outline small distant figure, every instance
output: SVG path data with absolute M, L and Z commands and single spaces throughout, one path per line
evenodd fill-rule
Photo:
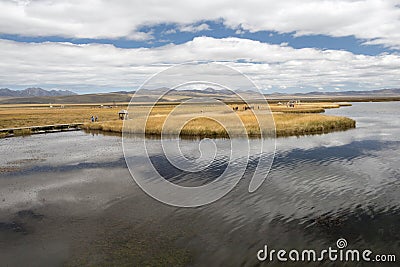
M 254 109 L 254 107 L 248 106 L 246 105 L 244 108 L 244 110 L 249 110 Z
M 289 101 L 288 101 L 286 105 L 286 106 L 290 108 L 294 108 L 295 106 L 295 101 L 293 100 Z
M 123 120 L 127 120 L 128 118 L 128 111 L 126 110 L 120 110 L 118 113 L 119 119 Z
M 94 122 L 95 119 L 93 115 L 91 117 L 91 122 Z
M 95 122 L 99 121 L 98 120 L 98 116 L 96 114 L 95 118 Z

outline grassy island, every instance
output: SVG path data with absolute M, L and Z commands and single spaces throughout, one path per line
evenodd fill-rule
M 275 114 L 273 115 L 276 127 L 276 136 L 296 136 L 312 134 L 328 133 L 330 132 L 347 130 L 355 127 L 356 123 L 354 120 L 344 117 L 323 115 L 319 114 Z M 196 119 L 185 125 L 181 132 L 181 136 L 217 137 L 229 137 L 223 127 L 214 121 L 206 119 Z M 82 129 L 91 130 L 98 130 L 108 132 L 117 132 L 122 133 L 123 129 L 123 121 L 107 121 L 105 122 L 85 123 Z M 152 122 L 146 128 L 146 134 L 151 135 L 161 135 L 162 122 L 158 123 Z M 260 133 L 255 120 L 249 122 L 245 125 L 249 135 L 257 137 Z
M 276 129 L 276 136 L 295 136 L 313 134 L 326 133 L 334 131 L 340 131 L 355 128 L 356 122 L 350 118 L 317 114 L 324 112 L 326 108 L 338 108 L 342 105 L 330 103 L 313 103 L 311 104 L 302 104 L 300 107 L 290 108 L 280 105 L 270 105 L 271 110 Z M 207 111 L 197 114 L 198 118 L 189 121 L 190 116 L 195 112 L 189 108 L 187 114 L 181 114 L 181 120 L 188 121 L 180 131 L 180 136 L 197 137 L 228 137 L 227 132 L 222 125 L 215 121 L 207 118 Z M 123 120 L 112 120 L 103 122 L 85 123 L 83 128 L 87 130 L 98 130 L 108 132 L 116 132 L 120 133 L 124 131 L 131 133 L 143 133 L 143 129 L 138 129 L 135 124 L 135 120 L 140 120 L 140 116 L 124 122 L 127 124 L 123 129 Z M 172 110 L 174 106 L 156 106 L 151 112 L 146 124 L 145 134 L 160 136 L 162 132 L 162 128 L 167 116 Z M 260 129 L 256 118 L 253 114 L 251 110 L 245 110 L 239 105 L 237 113 L 244 125 L 248 135 L 254 137 L 260 136 Z M 218 111 L 213 111 L 212 115 L 226 126 L 231 126 L 235 127 L 229 116 L 222 112 L 218 114 Z M 254 112 L 265 107 L 256 105 Z M 269 130 L 274 126 L 268 125 Z M 174 130 L 179 131 L 178 126 Z M 233 109 L 237 105 L 232 105 Z M 240 128 L 240 124 L 235 126 Z M 234 136 L 236 131 L 233 131 Z M 237 135 L 240 135 L 238 131 Z
M 84 123 L 82 128 L 88 130 L 96 130 L 119 133 L 123 132 L 123 121 L 118 119 L 118 111 L 127 108 L 126 103 L 118 105 L 102 105 L 98 104 L 84 105 L 52 105 L 14 105 L 0 106 L 0 129 L 31 126 L 70 123 Z M 294 136 L 323 133 L 346 130 L 355 127 L 355 121 L 348 118 L 321 114 L 328 108 L 337 108 L 350 104 L 344 103 L 300 103 L 293 108 L 278 104 L 271 104 L 270 109 L 275 123 L 277 136 Z M 227 137 L 227 133 L 221 125 L 215 121 L 207 118 L 207 112 L 217 113 L 217 119 L 225 125 L 231 123 L 225 113 L 213 110 L 206 111 L 198 118 L 189 121 L 182 129 L 180 133 L 181 136 L 214 137 Z M 260 129 L 253 113 L 267 108 L 263 106 L 255 104 L 252 110 L 245 110 L 245 106 L 239 103 L 228 103 L 229 108 L 236 109 L 235 112 L 243 123 L 248 134 L 255 137 L 260 135 Z M 153 108 L 146 126 L 146 135 L 160 135 L 164 121 L 177 104 L 160 104 Z M 134 126 L 135 122 L 139 118 L 134 114 L 130 114 L 130 124 Z M 187 115 L 191 116 L 196 112 L 189 108 L 186 114 L 182 114 L 182 120 Z M 95 123 L 90 121 L 91 116 L 96 116 L 99 120 Z M 136 134 L 141 131 L 131 127 L 129 131 Z M 270 130 L 272 125 L 268 125 Z

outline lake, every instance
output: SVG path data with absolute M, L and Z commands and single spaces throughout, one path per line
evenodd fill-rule
M 0 179 L 0 263 L 6 266 L 53 266 L 110 265 L 219 266 L 258 266 L 257 252 L 265 246 L 276 249 L 321 249 L 335 246 L 338 238 L 345 238 L 350 249 L 368 249 L 381 254 L 397 254 L 400 247 L 400 123 L 398 102 L 377 103 L 353 103 L 353 106 L 327 110 L 327 114 L 347 116 L 357 121 L 357 129 L 320 135 L 283 138 L 277 138 L 275 158 L 266 181 L 253 193 L 248 192 L 252 163 L 242 179 L 234 189 L 222 198 L 210 204 L 195 208 L 179 208 L 160 203 L 143 192 L 133 180 L 126 165 L 119 136 L 86 133 L 80 131 L 0 139 L 1 162 Z M 174 183 L 189 185 L 207 184 L 220 174 L 228 164 L 226 156 L 228 140 L 218 139 L 215 144 L 222 149 L 215 161 L 204 170 L 196 173 L 178 175 L 162 154 L 152 154 L 152 160 L 157 169 Z M 187 154 L 196 156 L 198 152 L 198 140 L 182 140 Z M 149 144 L 158 147 L 159 139 L 149 139 Z M 133 143 L 143 141 L 132 138 Z

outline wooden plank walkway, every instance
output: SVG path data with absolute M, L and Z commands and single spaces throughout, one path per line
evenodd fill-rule
M 84 124 L 82 123 L 72 123 L 70 124 L 56 124 L 52 125 L 34 126 L 21 127 L 11 128 L 0 129 L 0 134 L 2 134 L 2 137 L 8 137 L 33 134 L 49 133 L 67 131 L 73 131 L 80 130 L 80 126 Z

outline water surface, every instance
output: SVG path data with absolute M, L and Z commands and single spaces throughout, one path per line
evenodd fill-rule
M 335 245 L 337 238 L 346 238 L 350 248 L 370 249 L 377 253 L 398 253 L 400 245 L 400 153 L 399 102 L 381 103 L 354 103 L 352 107 L 329 110 L 325 113 L 351 117 L 357 121 L 357 128 L 343 132 L 300 137 L 278 138 L 276 156 L 267 179 L 255 193 L 248 192 L 251 171 L 255 163 L 250 161 L 248 172 L 234 189 L 220 200 L 200 208 L 176 208 L 161 203 L 148 196 L 133 182 L 123 157 L 120 137 L 80 132 L 71 132 L 4 139 L 0 140 L 1 159 L 0 180 L 0 258 L 2 265 L 16 266 L 109 265 L 142 265 L 237 266 L 253 266 L 259 264 L 255 254 L 266 244 L 276 249 L 326 248 Z M 183 173 L 177 177 L 177 170 L 167 162 L 162 154 L 152 153 L 152 160 L 162 173 L 174 182 L 189 185 L 205 184 L 219 175 L 228 164 L 225 151 L 229 151 L 229 140 L 220 139 L 215 141 L 220 149 L 216 159 L 207 169 L 197 173 Z M 187 155 L 196 157 L 198 140 L 183 140 Z M 159 140 L 146 140 L 157 147 Z

